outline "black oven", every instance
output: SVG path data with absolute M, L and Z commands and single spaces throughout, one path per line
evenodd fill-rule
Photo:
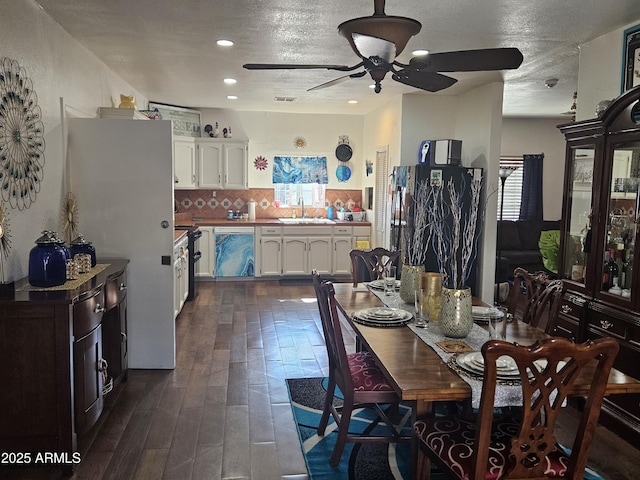
M 199 261 L 202 255 L 199 246 L 198 240 L 202 235 L 202 233 L 197 226 L 176 226 L 176 230 L 187 230 L 189 257 L 188 266 L 188 294 L 186 300 L 190 301 L 194 299 L 196 294 L 196 283 L 195 278 L 196 262 Z

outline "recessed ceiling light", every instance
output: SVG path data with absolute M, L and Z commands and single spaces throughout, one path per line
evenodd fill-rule
M 233 46 L 233 42 L 229 40 L 226 40 L 222 39 L 215 42 L 220 46 Z
M 224 81 L 225 84 L 229 84 L 230 85 L 237 83 L 237 80 L 232 78 L 225 78 Z
M 348 103 L 351 104 L 356 104 L 359 102 L 356 100 L 349 100 Z
M 417 56 L 422 56 L 427 55 L 429 54 L 429 50 L 419 49 L 420 50 L 416 50 L 412 51 L 412 55 Z
M 234 95 L 229 95 L 228 94 L 227 99 L 231 100 L 235 100 L 239 98 L 238 97 Z

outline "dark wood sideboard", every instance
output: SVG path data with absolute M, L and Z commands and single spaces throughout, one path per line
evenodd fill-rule
M 0 294 L 0 452 L 28 453 L 32 464 L 37 454 L 54 453 L 65 474 L 72 475 L 74 464 L 79 461 L 78 438 L 95 424 L 103 410 L 103 393 L 127 378 L 127 338 L 126 273 L 128 260 L 118 259 L 97 261 L 107 267 L 88 280 L 72 289 L 46 290 L 28 290 L 28 279 L 17 280 L 14 292 Z

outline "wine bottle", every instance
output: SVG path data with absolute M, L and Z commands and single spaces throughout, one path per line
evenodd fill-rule
M 602 290 L 608 291 L 612 287 L 617 284 L 618 275 L 619 275 L 618 267 L 614 259 L 614 249 L 609 249 L 609 258 L 604 265 L 603 270 L 603 275 Z M 616 283 L 614 283 L 614 279 Z

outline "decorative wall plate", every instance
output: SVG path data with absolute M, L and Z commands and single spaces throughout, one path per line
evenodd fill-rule
M 346 144 L 339 144 L 336 149 L 335 153 L 338 160 L 344 162 L 349 161 L 351 158 L 353 153 L 351 148 L 350 145 Z
M 268 162 L 266 158 L 262 156 L 259 156 L 255 158 L 254 162 L 254 166 L 256 170 L 260 170 L 261 171 L 266 169 L 268 165 Z
M 21 210 L 28 208 L 35 201 L 43 176 L 45 139 L 41 110 L 37 103 L 37 97 L 32 85 L 32 81 L 28 78 L 25 70 L 16 61 L 5 57 L 0 60 L 0 196 L 13 207 Z
M 296 148 L 304 149 L 307 145 L 307 142 L 305 138 L 299 136 L 294 139 L 293 143 L 295 147 Z
M 349 180 L 351 176 L 351 170 L 348 166 L 344 165 L 338 165 L 336 172 L 336 176 L 339 182 L 345 182 Z

